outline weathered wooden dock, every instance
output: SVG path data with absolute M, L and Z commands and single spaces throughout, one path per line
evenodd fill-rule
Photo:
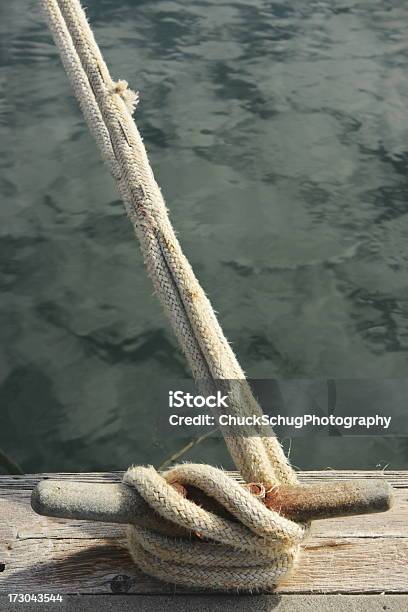
M 132 562 L 126 548 L 123 526 L 89 522 L 47 518 L 35 514 L 30 507 L 31 490 L 42 478 L 75 479 L 85 482 L 108 482 L 121 480 L 121 473 L 84 473 L 80 474 L 49 474 L 18 476 L 0 476 L 0 593 L 34 593 L 38 592 L 74 594 L 187 594 L 188 590 L 159 582 L 141 573 Z M 395 505 L 386 513 L 313 522 L 311 534 L 305 545 L 300 564 L 291 577 L 279 586 L 276 593 L 285 594 L 408 594 L 408 472 L 372 472 L 322 471 L 301 473 L 300 478 L 303 483 L 359 478 L 386 478 L 395 488 Z

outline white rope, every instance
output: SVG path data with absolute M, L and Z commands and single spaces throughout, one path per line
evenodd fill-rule
M 149 530 L 133 526 L 129 528 L 130 548 L 134 559 L 141 569 L 158 578 L 190 586 L 215 589 L 238 589 L 246 591 L 273 587 L 292 565 L 305 532 L 304 526 L 295 523 L 270 510 L 247 490 L 223 472 L 211 466 L 187 464 L 173 468 L 161 476 L 152 468 L 129 468 L 123 482 L 135 487 L 151 508 L 163 518 L 200 535 L 204 540 L 172 539 Z M 184 498 L 171 486 L 171 482 L 195 486 L 216 500 L 236 518 L 238 523 L 219 517 Z
M 154 178 L 141 137 L 131 115 L 131 111 L 137 102 L 137 95 L 129 91 L 125 81 L 113 82 L 78 0 L 40 0 L 72 86 L 88 125 L 114 178 L 140 243 L 145 262 L 157 293 L 190 366 L 194 377 L 205 393 L 209 393 L 220 387 L 228 395 L 231 414 L 238 416 L 261 415 L 262 411 L 252 394 L 243 372 L 218 323 L 211 305 L 183 254 L 170 222 L 161 192 Z M 248 589 L 273 586 L 280 575 L 289 570 L 295 557 L 304 528 L 263 507 L 261 502 L 246 492 L 222 472 L 208 466 L 181 466 L 161 477 L 153 469 L 131 468 L 125 476 L 125 482 L 137 488 L 155 512 L 165 517 L 164 509 L 172 499 L 173 521 L 180 525 L 182 515 L 198 531 L 199 507 L 185 500 L 166 483 L 175 475 L 200 480 L 200 487 L 219 499 L 221 481 L 238 505 L 235 515 L 245 527 L 246 538 L 253 539 L 255 557 L 249 557 L 240 537 L 219 544 L 203 542 L 173 541 L 180 562 L 167 562 L 168 544 L 163 542 L 158 534 L 130 527 L 129 545 L 136 563 L 147 573 L 183 584 L 224 588 L 239 587 Z M 223 434 L 234 461 L 246 481 L 273 484 L 296 483 L 297 479 L 271 429 L 264 426 L 249 428 L 243 434 L 232 427 L 223 429 Z M 257 515 L 261 506 L 270 519 L 259 532 L 245 522 L 240 503 L 244 499 L 250 513 Z M 219 542 L 213 529 L 207 531 L 209 539 Z M 147 498 L 146 487 L 154 487 L 155 496 Z M 204 560 L 204 564 L 192 562 L 192 558 Z

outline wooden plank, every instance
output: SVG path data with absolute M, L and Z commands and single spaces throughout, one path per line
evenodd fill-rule
M 24 592 L 47 591 L 65 593 L 104 593 L 113 592 L 150 593 L 154 594 L 174 592 L 174 586 L 160 583 L 139 572 L 132 562 L 127 552 L 124 541 L 120 538 L 107 540 L 87 539 L 48 539 L 16 540 L 5 561 L 6 566 L 12 562 L 13 570 L 8 580 L 1 585 L 3 592 Z M 407 576 L 408 542 L 383 538 L 372 540 L 338 538 L 317 543 L 311 542 L 305 551 L 299 567 L 288 582 L 281 585 L 278 591 L 284 593 L 302 593 L 311 592 L 334 593 L 380 592 L 397 593 L 407 592 Z M 178 587 L 177 592 L 189 592 Z
M 161 583 L 142 574 L 132 562 L 126 549 L 123 527 L 97 523 L 46 518 L 34 514 L 29 506 L 30 490 L 43 475 L 32 475 L 25 477 L 0 476 L 0 561 L 6 566 L 0 574 L 0 593 L 21 591 L 25 592 L 98 593 L 126 592 L 131 593 L 174 593 L 174 586 Z M 408 593 L 408 472 L 387 472 L 383 476 L 397 487 L 395 505 L 388 513 L 315 522 L 302 554 L 299 566 L 289 579 L 279 587 L 279 593 Z M 327 472 L 301 473 L 302 482 L 363 477 L 381 477 L 381 472 Z M 47 477 L 75 479 L 86 481 L 110 481 L 120 479 L 121 473 L 107 474 L 49 474 Z M 177 592 L 186 593 L 187 589 L 177 588 Z

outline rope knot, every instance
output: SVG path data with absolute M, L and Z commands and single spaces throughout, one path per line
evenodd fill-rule
M 122 98 L 125 103 L 127 108 L 131 114 L 133 114 L 139 102 L 139 93 L 137 90 L 136 92 L 130 89 L 127 80 L 120 80 L 113 83 L 111 93 L 117 94 Z
M 219 589 L 237 589 L 249 591 L 274 587 L 280 578 L 292 568 L 306 530 L 305 526 L 289 520 L 269 509 L 246 488 L 221 470 L 207 465 L 195 464 L 184 464 L 175 467 L 161 475 L 152 467 L 130 467 L 124 476 L 124 482 L 136 489 L 145 500 L 157 522 L 156 528 L 144 528 L 131 524 L 128 529 L 128 545 L 133 558 L 142 571 L 157 578 L 191 587 Z M 187 499 L 172 486 L 173 482 L 198 489 L 200 493 L 217 502 L 223 509 L 222 513 L 216 514 Z

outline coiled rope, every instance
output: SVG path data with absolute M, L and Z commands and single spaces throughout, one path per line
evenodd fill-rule
M 129 90 L 125 81 L 113 82 L 78 0 L 40 0 L 64 66 L 84 116 L 114 179 L 140 243 L 146 266 L 159 298 L 197 382 L 204 393 L 213 393 L 220 388 L 229 396 L 230 413 L 237 416 L 261 415 L 262 411 L 254 397 L 234 354 L 219 325 L 211 305 L 181 249 L 170 222 L 163 197 L 152 172 L 142 140 L 132 116 L 138 96 Z M 186 530 L 187 537 L 166 537 L 157 530 L 128 526 L 128 545 L 135 562 L 146 573 L 164 580 L 186 585 L 226 590 L 232 588 L 246 590 L 273 588 L 279 579 L 291 569 L 307 527 L 293 522 L 266 508 L 260 501 L 222 471 L 209 466 L 187 464 L 176 467 L 161 475 L 152 468 L 132 467 L 125 473 L 124 482 L 136 488 L 146 501 L 154 516 Z M 262 426 L 238 431 L 232 427 L 224 427 L 223 435 L 236 466 L 246 481 L 266 483 L 273 485 L 297 483 L 297 478 L 271 428 Z M 221 518 L 182 497 L 170 484 L 175 481 L 197 487 L 221 503 L 239 522 Z

